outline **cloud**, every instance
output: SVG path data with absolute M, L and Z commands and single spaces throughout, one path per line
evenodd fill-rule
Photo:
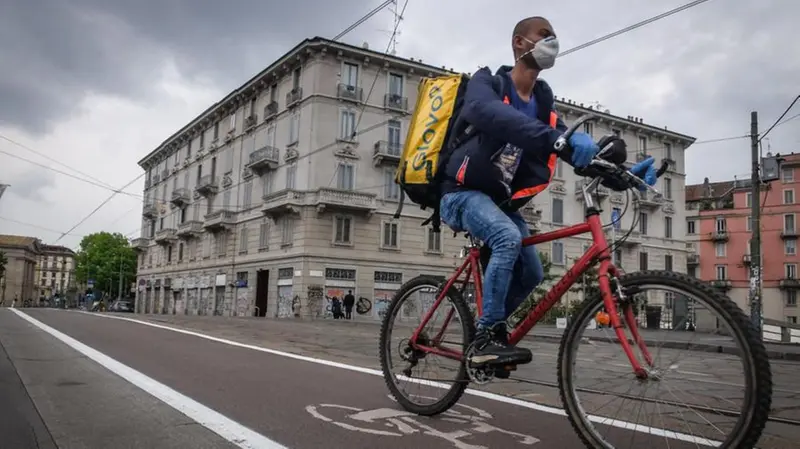
M 68 1 L 16 0 L 5 3 L 0 22 L 0 133 L 118 187 L 142 174 L 136 162 L 187 122 L 305 38 L 336 34 L 381 2 L 298 0 L 280 5 L 260 0 L 230 2 L 174 0 L 74 0 Z M 778 0 L 714 0 L 559 59 L 555 68 L 543 74 L 559 95 L 584 103 L 597 101 L 617 115 L 643 117 L 646 122 L 697 137 L 699 141 L 749 133 L 749 111 L 758 110 L 763 131 L 795 97 L 800 70 L 800 55 L 793 18 L 800 15 L 800 4 Z M 685 3 L 681 0 L 646 2 L 631 0 L 567 0 L 533 6 L 528 0 L 508 0 L 499 9 L 474 0 L 427 2 L 410 0 L 398 39 L 398 54 L 465 71 L 511 63 L 510 30 L 525 15 L 543 15 L 552 21 L 564 50 Z M 65 231 L 110 195 L 109 191 L 1 155 L 3 181 L 13 184 L 0 201 L 0 216 Z M 744 139 L 697 145 L 690 150 L 686 162 L 688 182 L 726 179 L 749 172 L 749 140 Z M 73 233 L 82 234 L 103 229 L 125 232 L 136 231 L 142 215 L 138 198 L 120 195 Z M 343 41 L 382 51 L 387 44 L 393 16 L 386 10 L 351 32 Z M 774 129 L 768 142 L 773 151 L 790 152 L 800 144 L 800 119 Z M 0 232 L 40 235 L 49 241 L 59 235 L 0 221 Z M 50 165 L 55 164 L 0 140 L 0 149 Z M 140 179 L 127 190 L 139 194 L 143 186 Z M 76 244 L 80 236 L 66 236 L 61 243 Z

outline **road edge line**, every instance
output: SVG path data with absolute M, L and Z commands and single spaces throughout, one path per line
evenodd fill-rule
M 288 448 L 200 403 L 140 372 L 81 342 L 14 308 L 11 312 L 43 331 L 137 387 L 161 401 L 234 445 L 244 449 L 288 449 Z

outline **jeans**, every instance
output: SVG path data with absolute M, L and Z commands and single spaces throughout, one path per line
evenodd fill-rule
M 478 321 L 478 327 L 489 327 L 496 323 L 505 321 L 543 280 L 544 276 L 542 263 L 534 246 L 522 247 L 521 239 L 530 235 L 529 228 L 519 212 L 504 212 L 484 193 L 477 191 L 459 191 L 449 193 L 443 196 L 440 203 L 440 218 L 455 231 L 466 231 L 489 246 L 492 252 L 483 280 L 482 313 Z

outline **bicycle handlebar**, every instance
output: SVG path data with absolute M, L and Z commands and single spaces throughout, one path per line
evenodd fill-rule
M 616 181 L 622 181 L 625 188 L 637 188 L 641 187 L 654 193 L 659 194 L 658 190 L 648 184 L 643 180 L 624 167 L 622 163 L 618 164 L 609 161 L 603 158 L 604 154 L 609 148 L 601 148 L 597 156 L 593 159 L 589 166 L 595 169 L 592 177 L 599 177 Z M 556 141 L 554 147 L 557 152 L 566 154 L 570 160 L 572 149 L 569 145 L 569 140 L 574 133 L 583 124 L 596 118 L 595 114 L 587 113 L 577 119 Z M 669 165 L 667 161 L 662 161 L 661 167 L 657 170 L 656 177 L 659 178 L 667 171 Z

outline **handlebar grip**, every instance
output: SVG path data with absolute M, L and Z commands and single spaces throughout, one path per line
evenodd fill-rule
M 587 113 L 576 120 L 556 141 L 554 145 L 555 151 L 560 152 L 566 148 L 568 148 L 568 144 L 569 140 L 574 133 L 584 123 L 595 118 L 595 114 Z

